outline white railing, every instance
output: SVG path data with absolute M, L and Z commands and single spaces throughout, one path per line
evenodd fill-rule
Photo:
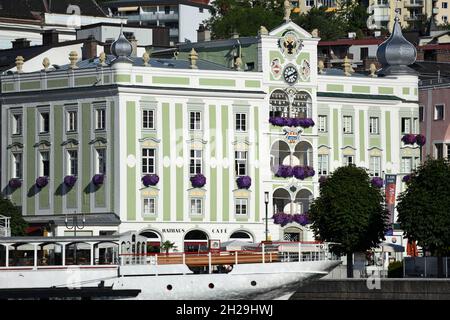
M 11 218 L 7 217 L 0 215 L 0 237 L 9 237 L 11 236 L 10 219 Z

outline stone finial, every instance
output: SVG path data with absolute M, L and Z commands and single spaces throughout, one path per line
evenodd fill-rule
M 193 47 L 191 51 L 189 54 L 190 68 L 193 69 L 198 69 L 197 62 L 199 58 L 199 56 L 195 49 Z
M 285 13 L 284 20 L 287 22 L 291 21 L 290 16 L 292 11 L 292 7 L 291 2 L 292 1 L 286 0 L 284 2 L 284 9 Z
M 319 74 L 323 74 L 324 73 L 325 65 L 323 60 L 319 60 L 318 63 L 318 70 Z
M 264 26 L 260 26 L 259 34 L 262 35 L 268 35 L 269 33 L 266 27 Z
M 373 77 L 377 77 L 376 73 L 377 69 L 375 64 L 373 63 L 371 63 L 369 68 L 370 72 L 370 76 Z
M 352 73 L 354 73 L 354 71 L 351 64 L 351 60 L 350 60 L 347 55 L 344 59 L 343 67 L 344 69 L 344 74 L 347 76 L 351 76 Z
M 318 38 L 319 36 L 319 30 L 317 29 L 313 29 L 311 33 L 311 34 L 314 38 Z
M 235 70 L 238 71 L 242 71 L 242 68 L 241 68 L 243 64 L 243 62 L 241 58 L 239 57 L 238 56 L 235 60 L 234 66 L 235 64 Z
M 108 65 L 106 63 L 106 61 L 107 57 L 105 52 L 102 52 L 99 56 L 99 65 L 104 66 Z
M 149 66 L 150 56 L 151 55 L 147 52 L 144 52 L 143 56 L 142 57 L 144 64 L 144 66 Z
M 69 55 L 70 65 L 70 69 L 74 69 L 78 68 L 76 64 L 78 60 L 78 53 L 75 51 L 71 51 Z
M 17 69 L 17 73 L 22 73 L 23 71 L 24 60 L 23 56 L 17 56 L 15 60 L 16 68 Z
M 50 65 L 50 61 L 48 57 L 45 57 L 42 62 L 42 64 L 44 68 L 45 71 L 48 71 L 49 68 L 51 64 Z

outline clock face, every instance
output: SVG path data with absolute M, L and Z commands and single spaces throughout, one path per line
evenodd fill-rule
M 298 77 L 299 77 L 298 71 L 295 66 L 291 65 L 289 65 L 284 69 L 283 74 L 284 80 L 289 84 L 291 85 L 296 83 L 298 81 Z

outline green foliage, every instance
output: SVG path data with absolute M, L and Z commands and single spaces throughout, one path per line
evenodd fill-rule
M 279 0 L 266 1 L 260 0 L 216 0 L 213 4 L 212 17 L 207 24 L 210 28 L 214 39 L 230 38 L 235 31 L 241 36 L 256 36 L 261 26 L 265 26 L 269 30 L 275 28 L 283 22 L 283 1 Z
M 0 200 L 0 214 L 11 218 L 10 222 L 11 224 L 11 236 L 25 236 L 25 229 L 27 228 L 27 224 L 23 218 L 20 209 L 12 203 L 9 199 L 1 197 Z
M 402 278 L 403 276 L 403 265 L 402 261 L 397 261 L 390 263 L 388 267 L 388 278 Z
M 166 241 L 161 244 L 161 250 L 164 250 L 168 254 L 171 249 L 175 249 L 177 247 L 174 242 Z
M 413 175 L 406 190 L 399 195 L 397 208 L 398 212 L 398 220 L 408 239 L 417 241 L 418 245 L 427 248 L 436 256 L 444 255 L 449 253 L 450 241 L 450 162 L 444 159 L 438 160 L 428 159 Z
M 370 178 L 364 169 L 353 166 L 339 168 L 322 184 L 319 197 L 312 204 L 309 215 L 316 238 L 324 241 L 338 243 L 329 248 L 335 253 L 341 255 L 356 252 L 363 252 L 378 245 L 384 238 L 384 234 L 387 228 L 388 213 L 384 206 L 384 198 L 380 190 L 371 185 Z

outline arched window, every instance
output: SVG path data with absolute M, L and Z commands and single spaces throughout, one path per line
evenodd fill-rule
M 310 95 L 306 92 L 302 91 L 297 91 L 294 95 L 293 101 L 290 110 L 290 117 L 295 118 L 311 118 L 312 116 L 312 100 Z
M 185 252 L 200 252 L 207 251 L 209 246 L 208 243 L 209 239 L 208 235 L 204 232 L 200 230 L 192 230 L 187 233 L 184 238 L 184 248 Z
M 292 209 L 291 210 L 292 205 L 291 204 L 291 197 L 290 193 L 286 189 L 280 188 L 273 193 L 273 199 L 274 213 L 291 213 Z
M 248 232 L 244 231 L 236 231 L 230 236 L 230 240 L 237 240 L 244 241 L 253 242 L 253 238 Z
M 290 106 L 289 98 L 288 94 L 285 91 L 278 89 L 274 91 L 273 91 L 270 97 L 270 102 L 269 102 L 271 107 L 270 112 L 270 116 L 273 117 L 288 117 L 289 115 L 289 104 Z

